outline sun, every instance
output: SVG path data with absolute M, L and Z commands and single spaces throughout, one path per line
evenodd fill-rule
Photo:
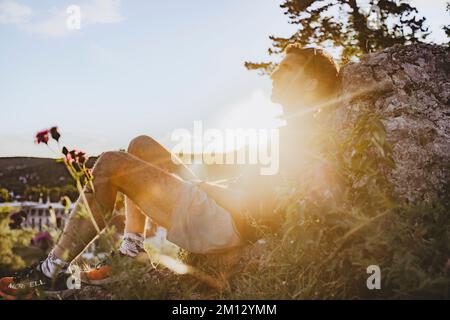
M 286 124 L 280 117 L 282 114 L 282 110 L 280 105 L 272 103 L 268 94 L 266 94 L 261 90 L 256 90 L 250 95 L 226 108 L 223 112 L 218 113 L 211 122 L 211 126 L 220 130 L 235 129 L 266 129 L 264 130 L 276 129 Z M 233 151 L 234 149 L 244 147 L 241 145 L 236 145 L 234 148 L 229 150 L 225 147 L 223 151 L 226 152 Z

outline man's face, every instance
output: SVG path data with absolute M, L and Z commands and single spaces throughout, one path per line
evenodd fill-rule
M 304 74 L 304 66 L 307 61 L 302 55 L 290 53 L 286 55 L 286 56 L 271 74 L 272 84 L 272 91 L 271 100 L 275 103 L 281 104 L 285 110 L 290 107 L 298 107 L 307 102 L 309 93 L 316 88 L 316 80 Z

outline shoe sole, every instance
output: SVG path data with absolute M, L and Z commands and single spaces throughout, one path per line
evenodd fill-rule
M 101 286 L 110 284 L 118 282 L 122 279 L 118 278 L 114 278 L 114 279 L 110 277 L 102 279 L 96 280 L 94 280 L 90 279 L 86 276 L 87 272 L 81 272 L 80 277 L 82 284 L 96 286 Z M 143 264 L 145 264 L 149 262 L 149 260 L 147 252 L 140 252 L 136 257 L 135 257 L 131 259 L 135 259 L 136 262 Z

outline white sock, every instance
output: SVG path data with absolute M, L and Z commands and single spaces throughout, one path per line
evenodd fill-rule
M 124 255 L 131 257 L 136 257 L 140 252 L 144 252 L 144 238 L 141 234 L 135 233 L 126 232 L 124 235 L 122 242 L 120 246 L 119 251 Z
M 48 277 L 51 278 L 58 274 L 59 273 L 65 272 L 69 266 L 69 263 L 66 262 L 56 257 L 53 253 L 54 252 L 50 252 L 46 260 L 41 263 L 40 266 L 41 272 Z

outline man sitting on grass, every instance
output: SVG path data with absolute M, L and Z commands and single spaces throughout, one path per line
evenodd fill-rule
M 188 251 L 201 254 L 223 252 L 240 247 L 257 240 L 258 236 L 253 221 L 274 231 L 281 223 L 280 213 L 275 212 L 277 186 L 284 176 L 294 180 L 297 174 L 299 159 L 305 159 L 305 150 L 301 148 L 302 138 L 300 134 L 313 120 L 312 114 L 334 99 L 338 88 L 338 68 L 331 57 L 319 49 L 303 49 L 293 44 L 286 49 L 284 58 L 271 75 L 273 84 L 272 101 L 282 105 L 287 125 L 280 130 L 280 172 L 273 176 L 255 176 L 242 179 L 232 187 L 225 187 L 206 182 L 200 182 L 187 166 L 173 163 L 171 153 L 151 137 L 139 136 L 130 142 L 127 152 L 105 152 L 98 159 L 93 170 L 93 184 L 95 192 L 86 186 L 85 197 L 96 223 L 100 229 L 104 229 L 112 214 L 118 191 L 126 195 L 126 217 L 124 237 L 119 250 L 120 256 L 133 259 L 143 252 L 143 235 L 146 217 L 150 217 L 154 222 L 167 229 L 167 239 Z M 45 260 L 11 277 L 1 278 L 0 283 L 0 295 L 13 300 L 19 293 L 30 292 L 40 289 L 50 296 L 67 292 L 68 266 L 93 240 L 99 234 L 91 219 L 79 218 L 86 205 L 80 196 L 71 214 L 62 236 Z M 100 269 L 86 273 L 86 278 L 94 284 L 108 277 L 108 265 Z

